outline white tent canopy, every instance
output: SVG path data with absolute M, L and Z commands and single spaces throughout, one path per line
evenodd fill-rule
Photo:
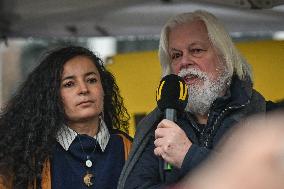
M 161 28 L 164 23 L 169 17 L 178 13 L 202 9 L 210 11 L 222 20 L 230 32 L 243 32 L 247 33 L 284 31 L 284 6 L 277 6 L 284 3 L 284 0 L 209 0 L 205 1 L 199 0 L 192 1 L 188 0 L 84 0 L 82 1 L 76 0 L 0 0 L 0 37 L 76 37 L 83 36 L 87 37 L 106 36 L 150 35 L 155 35 L 159 34 Z

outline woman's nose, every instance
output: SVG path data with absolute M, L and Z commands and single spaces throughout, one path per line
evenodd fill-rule
M 88 93 L 88 86 L 83 82 L 82 81 L 79 85 L 79 94 L 84 94 Z

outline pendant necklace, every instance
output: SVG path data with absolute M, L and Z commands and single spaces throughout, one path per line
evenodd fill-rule
M 94 153 L 96 149 L 97 143 L 96 136 L 95 139 L 95 145 L 93 150 L 89 156 L 85 151 L 81 142 L 80 136 L 78 135 L 80 145 L 83 152 L 86 156 L 86 158 L 85 165 L 87 169 L 91 168 L 93 165 L 93 161 L 92 163 L 91 157 L 90 155 Z M 83 183 L 88 187 L 92 186 L 94 183 L 93 184 L 94 177 L 94 173 L 92 173 L 87 170 L 84 176 L 83 177 Z

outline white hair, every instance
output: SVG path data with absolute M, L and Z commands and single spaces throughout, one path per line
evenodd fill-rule
M 183 13 L 175 16 L 168 20 L 162 29 L 160 39 L 159 50 L 159 54 L 160 62 L 162 69 L 162 76 L 169 75 L 172 71 L 170 66 L 171 62 L 170 57 L 168 51 L 168 37 L 169 31 L 173 28 L 178 25 L 190 23 L 194 21 L 199 20 L 203 21 L 206 27 L 208 32 L 208 36 L 213 46 L 221 56 L 224 61 L 231 76 L 235 74 L 242 80 L 249 78 L 252 80 L 252 74 L 250 66 L 241 55 L 235 46 L 229 34 L 221 23 L 217 19 L 214 15 L 205 11 L 198 10 L 194 12 L 188 13 Z

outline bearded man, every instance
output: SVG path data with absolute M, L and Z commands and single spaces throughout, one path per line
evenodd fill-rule
M 266 111 L 266 102 L 264 98 L 252 88 L 252 76 L 249 65 L 245 61 L 235 47 L 228 33 L 225 29 L 213 15 L 204 11 L 196 11 L 192 13 L 184 13 L 171 18 L 164 26 L 161 33 L 159 51 L 160 62 L 163 70 L 163 76 L 170 74 L 175 74 L 181 76 L 189 87 L 189 94 L 188 103 L 185 112 L 179 112 L 176 123 L 169 120 L 163 119 L 163 113 L 157 108 L 143 119 L 138 126 L 130 156 L 122 172 L 120 179 L 118 188 L 124 189 L 141 188 L 162 188 L 178 181 L 190 172 L 206 158 L 211 153 L 218 142 L 225 133 L 237 123 L 249 115 Z M 173 168 L 169 171 L 163 171 L 163 161 L 168 162 Z

